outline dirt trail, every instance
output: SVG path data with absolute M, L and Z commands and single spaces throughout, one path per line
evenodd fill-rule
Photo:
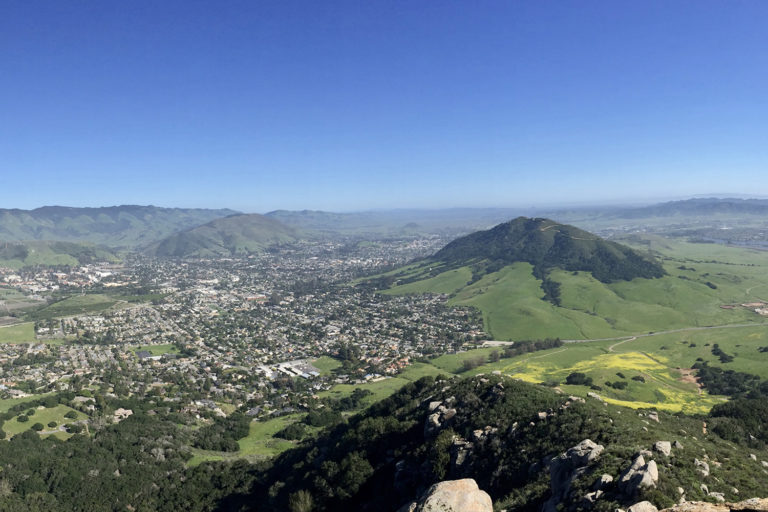
M 624 340 L 614 344 L 608 347 L 608 352 L 613 352 L 614 347 L 615 347 L 624 343 L 636 340 L 638 336 L 634 336 L 632 337 Z

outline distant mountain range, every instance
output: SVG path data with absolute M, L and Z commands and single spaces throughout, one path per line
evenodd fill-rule
M 200 209 L 164 208 L 149 206 L 124 205 L 98 208 L 79 208 L 55 206 L 48 206 L 32 210 L 0 209 L 0 241 L 23 241 L 38 240 L 80 242 L 88 242 L 121 249 L 131 249 L 152 244 L 174 233 L 200 225 L 215 219 L 238 213 L 234 210 L 222 209 L 218 210 Z
M 436 235 L 454 237 L 485 229 L 519 216 L 546 217 L 601 233 L 611 233 L 616 227 L 666 225 L 673 219 L 676 225 L 695 224 L 697 228 L 719 225 L 722 221 L 739 221 L 740 225 L 762 226 L 768 213 L 768 199 L 698 198 L 633 208 L 607 207 L 540 210 L 513 208 L 457 208 L 430 210 L 404 209 L 341 213 L 309 210 L 296 211 L 278 210 L 262 216 L 257 214 L 244 215 L 229 209 L 188 209 L 130 205 L 95 208 L 48 206 L 32 210 L 0 209 L 0 242 L 37 241 L 57 241 L 100 245 L 115 250 L 147 251 L 158 256 L 208 256 L 242 254 L 261 251 L 275 243 L 284 243 L 302 239 L 322 239 L 345 237 L 368 239 L 392 237 Z M 221 223 L 213 222 L 219 219 L 231 219 Z
M 274 245 L 298 241 L 299 236 L 294 229 L 272 218 L 257 214 L 240 214 L 217 219 L 197 227 L 186 230 L 166 238 L 151 247 L 148 253 L 161 257 L 215 257 L 244 255 L 260 252 Z

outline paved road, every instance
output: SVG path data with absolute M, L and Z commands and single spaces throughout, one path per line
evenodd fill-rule
M 768 327 L 768 323 L 746 323 L 744 324 L 731 324 L 715 326 L 705 326 L 682 328 L 663 331 L 657 331 L 641 334 L 607 338 L 589 339 L 577 339 L 561 340 L 565 343 L 579 343 L 595 341 L 614 341 L 627 342 L 638 338 L 685 332 L 719 329 L 743 328 L 750 327 Z M 609 347 L 609 349 L 617 345 L 618 343 Z

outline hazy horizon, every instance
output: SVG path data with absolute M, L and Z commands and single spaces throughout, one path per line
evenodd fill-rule
M 720 194 L 714 193 L 684 196 L 593 202 L 572 202 L 544 203 L 532 205 L 484 205 L 454 206 L 450 205 L 435 207 L 418 206 L 406 207 L 383 207 L 351 209 L 282 208 L 276 208 L 268 210 L 241 210 L 228 206 L 183 206 L 168 204 L 149 204 L 125 203 L 84 205 L 72 204 L 41 204 L 27 208 L 11 207 L 0 205 L 0 209 L 15 209 L 29 211 L 49 207 L 80 208 L 102 208 L 132 206 L 165 208 L 172 209 L 176 208 L 185 209 L 224 209 L 234 210 L 240 213 L 252 213 L 265 214 L 276 211 L 314 211 L 332 213 L 356 213 L 379 212 L 408 211 L 420 211 L 424 212 L 450 210 L 509 210 L 552 211 L 560 209 L 572 209 L 611 208 L 624 207 L 628 208 L 648 206 L 670 202 L 697 199 L 740 199 L 767 200 L 768 196 L 763 196 L 748 194 Z

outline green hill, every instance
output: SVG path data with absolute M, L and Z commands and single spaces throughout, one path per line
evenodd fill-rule
M 208 223 L 173 235 L 161 241 L 150 248 L 149 253 L 161 257 L 215 257 L 241 255 L 261 252 L 270 247 L 278 244 L 294 242 L 299 239 L 296 231 L 274 219 L 258 214 L 241 214 L 214 220 Z
M 713 313 L 720 316 L 718 300 L 712 299 L 705 308 L 695 309 L 702 301 L 693 294 L 706 297 L 718 295 L 705 284 L 707 280 L 692 278 L 684 282 L 670 277 L 662 264 L 630 247 L 602 239 L 583 230 L 544 219 L 521 218 L 455 240 L 431 257 L 390 273 L 373 278 L 363 283 L 393 294 L 422 293 L 445 293 L 451 296 L 450 303 L 478 307 L 483 313 L 487 331 L 498 339 L 558 337 L 576 339 L 613 336 L 647 330 L 650 326 L 687 326 L 689 322 L 710 320 Z M 669 288 L 669 294 L 654 293 L 664 287 Z
M 35 265 L 61 265 L 74 266 L 97 262 L 109 262 L 116 261 L 117 257 L 111 250 L 91 244 L 54 241 L 27 241 L 25 242 L 0 242 L 0 266 L 12 268 L 20 268 Z
M 571 271 L 589 271 L 598 280 L 605 283 L 622 280 L 631 280 L 637 277 L 654 278 L 664 275 L 662 267 L 628 247 L 609 241 L 575 227 L 557 223 L 548 219 L 519 217 L 509 222 L 500 224 L 489 230 L 476 232 L 453 241 L 434 255 L 431 261 L 457 267 L 473 264 L 476 268 L 474 273 L 478 277 L 515 262 L 526 262 L 532 264 L 536 277 L 544 277 L 551 268 L 559 268 Z
M 234 214 L 233 210 L 223 210 L 164 208 L 152 206 L 124 205 L 120 206 L 93 208 L 79 208 L 55 206 L 48 206 L 32 210 L 0 209 L 0 241 L 55 240 L 73 242 L 86 242 L 118 248 L 132 248 L 149 245 L 176 232 L 198 226 L 214 219 Z

